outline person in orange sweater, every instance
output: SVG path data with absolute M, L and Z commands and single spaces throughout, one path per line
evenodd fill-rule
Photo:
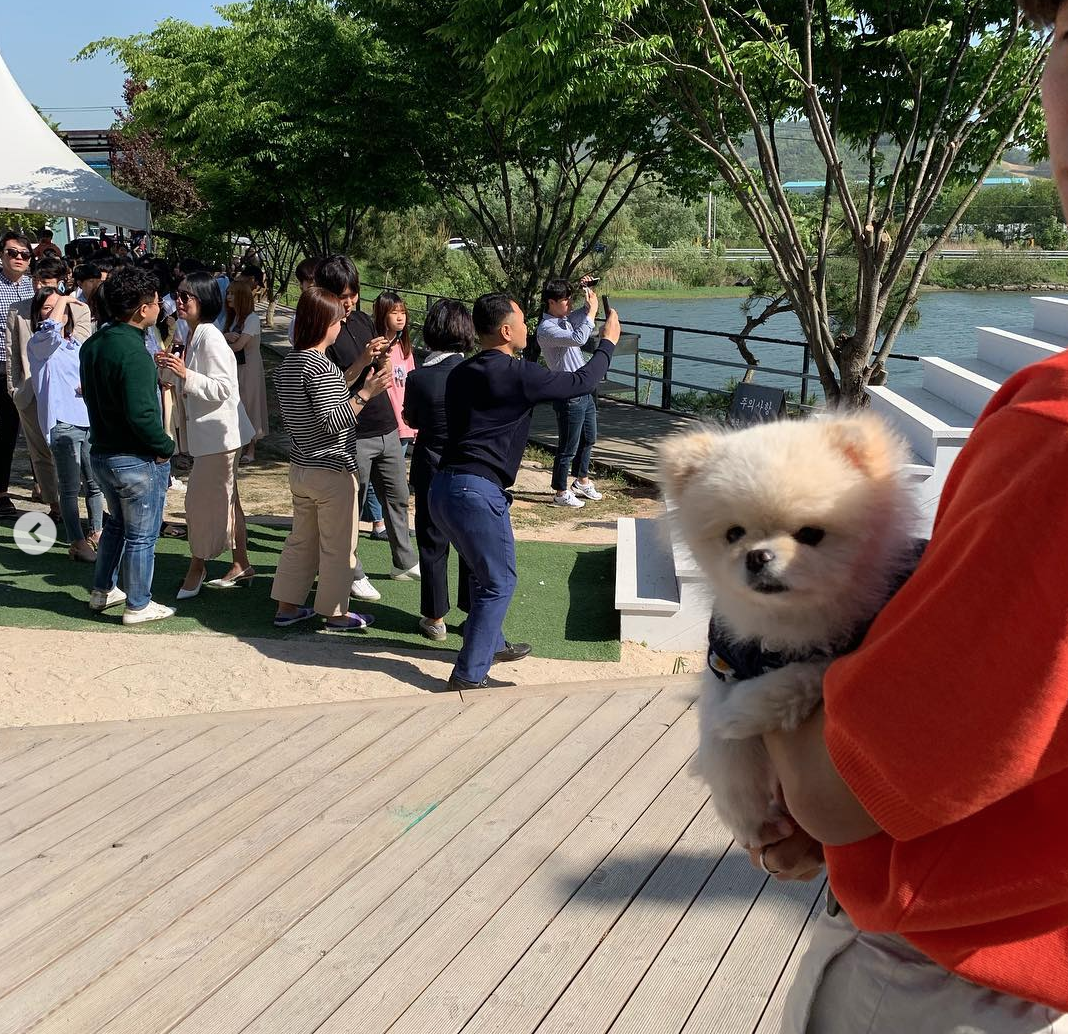
M 831 665 L 824 682 L 824 707 L 797 731 L 764 736 L 798 830 L 752 856 L 779 879 L 812 879 L 826 860 L 831 892 L 787 1001 L 783 1030 L 789 1034 L 1026 1034 L 1068 1031 L 1068 600 L 1068 490 L 1068 351 L 1012 375 L 987 406 L 946 482 L 930 544 L 914 574 L 878 616 L 860 648 Z M 1052 162 L 1063 201 L 1068 208 L 1068 0 L 1021 0 L 1035 21 L 1057 24 L 1043 84 Z

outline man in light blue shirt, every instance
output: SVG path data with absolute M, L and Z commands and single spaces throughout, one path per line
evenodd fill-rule
M 586 365 L 589 339 L 595 328 L 598 299 L 587 276 L 580 282 L 585 298 L 585 306 L 574 312 L 572 306 L 573 286 L 565 279 L 548 280 L 542 292 L 543 314 L 537 328 L 537 340 L 549 369 L 555 372 L 576 372 Z M 590 458 L 597 436 L 596 397 L 592 393 L 553 404 L 558 426 L 558 444 L 552 479 L 553 505 L 582 508 L 587 500 L 600 500 L 602 496 L 589 478 Z M 574 481 L 568 487 L 569 468 Z

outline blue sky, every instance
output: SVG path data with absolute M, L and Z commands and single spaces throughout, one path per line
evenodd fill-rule
M 89 42 L 107 36 L 124 36 L 151 30 L 157 22 L 169 16 L 201 24 L 220 21 L 213 9 L 220 0 L 49 0 L 43 5 L 35 0 L 4 0 L 0 24 L 0 54 L 27 97 L 66 129 L 107 129 L 113 121 L 112 108 L 122 104 L 123 69 L 102 56 L 87 62 L 73 62 L 75 55 Z

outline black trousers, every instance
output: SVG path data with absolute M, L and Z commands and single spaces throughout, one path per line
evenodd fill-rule
M 19 412 L 7 391 L 6 380 L 6 362 L 0 362 L 0 494 L 8 493 L 14 451 L 20 428 Z
M 417 470 L 413 462 L 412 484 L 415 501 L 415 529 L 421 576 L 421 616 L 428 618 L 440 618 L 448 614 L 451 609 L 448 581 L 449 540 L 444 531 L 435 524 L 431 516 L 428 501 L 429 486 L 434 472 Z M 459 556 L 459 581 L 457 606 L 466 613 L 470 608 L 470 571 L 464 559 Z

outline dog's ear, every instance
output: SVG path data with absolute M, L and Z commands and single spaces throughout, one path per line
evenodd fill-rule
M 849 464 L 866 476 L 874 480 L 882 480 L 894 476 L 900 469 L 905 457 L 903 445 L 882 420 L 872 414 L 856 414 L 847 416 L 834 417 L 822 422 L 822 428 L 831 446 L 841 453 Z
M 660 481 L 665 494 L 670 498 L 677 498 L 694 475 L 704 468 L 717 449 L 716 435 L 706 430 L 671 436 L 658 446 Z

